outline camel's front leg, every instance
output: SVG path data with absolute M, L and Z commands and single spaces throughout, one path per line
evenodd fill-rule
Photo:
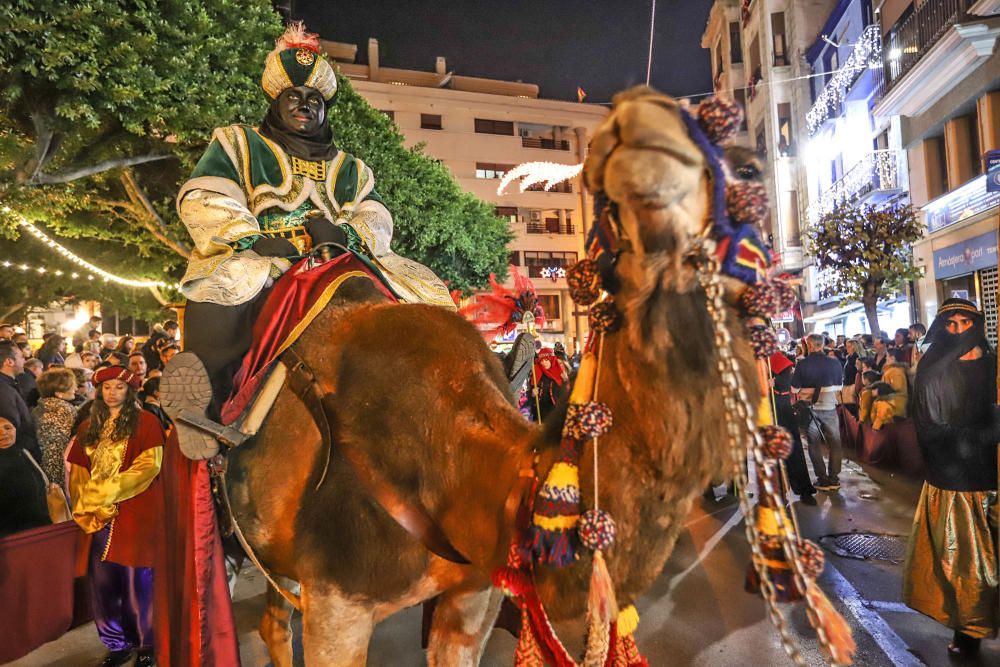
M 305 664 L 309 666 L 336 667 L 363 667 L 366 663 L 369 642 L 375 625 L 373 606 L 349 598 L 328 584 L 311 584 L 302 582 L 303 640 Z
M 269 585 L 266 594 L 266 609 L 259 628 L 259 632 L 267 647 L 273 667 L 293 667 L 293 657 L 291 621 L 295 608 L 273 586 Z M 296 582 L 278 577 L 278 582 L 288 590 L 294 590 L 298 588 Z
M 491 588 L 477 590 L 455 589 L 446 592 L 439 597 L 434 612 L 427 655 L 428 667 L 466 667 L 478 665 L 499 612 L 504 595 L 499 589 Z

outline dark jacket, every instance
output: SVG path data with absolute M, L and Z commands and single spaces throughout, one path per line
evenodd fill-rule
M 17 430 L 16 446 L 24 447 L 39 463 L 43 459 L 37 442 L 34 421 L 29 408 L 21 395 L 20 388 L 17 381 L 4 373 L 0 373 L 0 416 L 10 420 Z

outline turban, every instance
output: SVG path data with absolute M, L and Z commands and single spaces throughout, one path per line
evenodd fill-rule
M 139 389 L 142 382 L 142 376 L 135 373 L 126 368 L 119 366 L 107 366 L 96 371 L 92 379 L 94 385 L 98 385 L 109 380 L 120 380 L 131 386 L 135 389 Z
M 270 52 L 266 58 L 261 84 L 264 90 L 271 99 L 275 99 L 287 88 L 305 86 L 317 89 L 328 103 L 337 93 L 337 80 L 333 68 L 320 54 L 319 40 L 318 35 L 306 32 L 302 23 L 298 22 L 290 25 L 282 36 L 277 40 L 275 49 Z

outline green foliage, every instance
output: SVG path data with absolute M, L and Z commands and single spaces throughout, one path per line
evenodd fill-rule
M 406 150 L 397 126 L 386 115 L 370 106 L 353 88 L 345 77 L 339 76 L 336 103 L 330 110 L 330 120 L 338 146 L 360 158 L 372 168 L 376 178 L 376 190 L 384 199 L 394 218 L 393 251 L 425 263 L 453 288 L 466 292 L 486 284 L 490 273 L 505 276 L 510 255 L 506 247 L 513 237 L 508 221 L 496 217 L 493 207 L 460 188 L 445 166 L 424 154 L 421 145 Z
M 264 116 L 268 101 L 259 84 L 265 56 L 283 27 L 269 0 L 151 0 L 137 4 L 116 0 L 15 0 L 0 7 L 0 81 L 0 203 L 11 210 L 0 210 L 0 249 L 20 250 L 33 239 L 18 240 L 20 215 L 60 238 L 79 240 L 73 249 L 111 272 L 130 277 L 173 281 L 183 272 L 188 237 L 172 206 L 175 194 L 208 143 L 212 128 L 237 122 L 256 124 Z M 456 289 L 485 285 L 489 273 L 505 271 L 510 233 L 505 222 L 494 217 L 492 208 L 459 188 L 445 168 L 416 149 L 407 150 L 395 125 L 361 98 L 344 78 L 332 121 L 339 144 L 372 166 L 378 189 L 396 218 L 394 250 L 429 265 Z M 39 305 L 52 294 L 85 295 L 91 286 L 40 288 L 32 280 L 12 302 Z

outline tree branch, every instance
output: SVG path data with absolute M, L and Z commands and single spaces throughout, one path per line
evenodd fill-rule
M 0 322 L 6 322 L 8 318 L 12 315 L 16 313 L 25 307 L 25 303 L 21 302 L 22 303 L 17 303 L 7 307 L 4 310 L 0 311 Z
M 109 160 L 91 166 L 68 171 L 60 174 L 51 174 L 37 173 L 30 183 L 35 184 L 50 184 L 65 183 L 107 171 L 177 157 L 169 155 L 149 155 Z
M 139 218 L 145 228 L 162 243 L 186 259 L 190 259 L 191 250 L 187 245 L 180 242 L 170 236 L 166 225 L 162 218 L 157 212 L 137 182 L 131 169 L 125 168 L 121 175 L 121 180 L 129 198 L 136 206 L 141 208 L 142 214 Z

